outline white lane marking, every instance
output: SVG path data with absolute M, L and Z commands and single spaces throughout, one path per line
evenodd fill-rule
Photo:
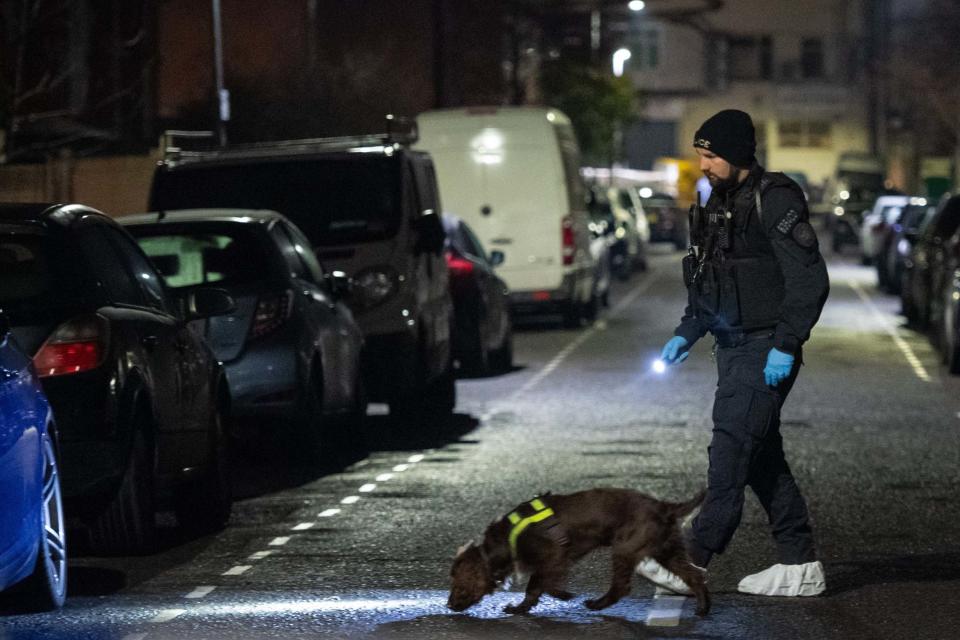
M 187 611 L 184 609 L 168 609 L 161 611 L 153 618 L 148 621 L 152 623 L 164 623 L 174 619 Z
M 646 626 L 657 626 L 661 627 L 674 626 L 678 626 L 686 596 L 655 595 L 653 603 L 648 613 L 646 621 Z
M 123 636 L 121 640 L 142 640 L 149 635 L 146 633 L 134 633 Z
M 204 597 L 215 590 L 217 586 L 201 586 L 196 588 L 192 591 L 186 594 L 184 597 L 190 599 L 199 599 Z
M 220 575 L 226 576 L 230 576 L 241 575 L 253 567 L 250 565 L 239 565 L 231 568 L 222 574 Z
M 398 464 L 393 467 L 393 471 L 398 473 L 403 472 L 409 469 L 411 465 L 405 464 Z
M 903 354 L 909 364 L 919 379 L 925 382 L 931 382 L 931 377 L 908 343 L 901 337 L 897 329 L 883 313 L 876 306 L 867 294 L 859 284 L 855 282 L 848 282 L 849 285 L 871 311 L 878 320 L 883 328 L 892 338 L 894 342 Z
M 606 328 L 606 321 L 597 321 L 565 347 L 542 369 L 538 372 L 516 391 L 506 398 L 507 402 L 514 400 L 528 392 L 554 371 L 568 356 L 598 331 Z M 615 315 L 634 302 L 636 298 L 643 294 L 658 278 L 659 273 L 655 271 L 650 273 L 649 277 L 637 286 L 609 311 L 609 316 Z
M 298 524 L 291 529 L 294 531 L 303 531 L 308 530 L 315 526 L 316 523 L 312 522 L 306 522 Z
M 322 517 L 325 518 L 334 516 L 340 513 L 341 510 L 337 508 L 329 508 L 318 514 L 318 517 Z
M 353 496 L 348 496 L 342 499 L 341 502 L 343 504 L 353 504 L 359 501 L 360 497 L 355 495 L 351 495 Z
M 392 473 L 384 473 L 377 476 L 376 476 L 375 480 L 378 482 L 386 482 L 390 480 L 394 477 Z
M 425 455 L 421 454 L 413 454 L 415 455 L 411 455 L 408 459 L 408 462 L 413 463 L 417 463 L 423 460 Z
M 274 553 L 274 550 L 262 550 L 264 551 L 259 551 L 252 554 L 248 557 L 248 560 L 260 560 L 265 558 Z
M 367 493 L 371 492 L 375 490 L 377 485 L 373 483 L 368 483 L 361 486 L 358 491 L 362 493 Z
M 270 546 L 280 546 L 284 545 L 288 543 L 291 537 L 276 537 L 267 544 Z

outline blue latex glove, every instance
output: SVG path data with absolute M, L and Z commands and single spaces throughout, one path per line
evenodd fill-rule
M 794 362 L 794 356 L 780 351 L 773 347 L 769 353 L 764 371 L 765 381 L 768 386 L 775 387 L 777 386 L 790 375 Z
M 665 364 L 673 364 L 682 362 L 688 357 L 689 353 L 686 349 L 689 343 L 686 339 L 680 336 L 675 336 L 666 343 L 662 350 L 660 358 Z

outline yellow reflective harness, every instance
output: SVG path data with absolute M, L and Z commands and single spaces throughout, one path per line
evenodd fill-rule
M 519 513 L 520 509 L 510 513 L 507 517 L 512 526 L 508 539 L 511 555 L 515 561 L 517 558 L 517 542 L 520 535 L 530 525 L 542 521 L 555 515 L 553 510 L 542 502 L 538 497 L 527 503 L 535 512 L 531 515 L 524 517 Z

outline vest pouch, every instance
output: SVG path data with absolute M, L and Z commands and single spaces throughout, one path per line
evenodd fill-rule
M 738 265 L 732 261 L 726 261 L 717 267 L 719 290 L 719 314 L 722 325 L 730 327 L 740 327 L 742 318 L 742 308 L 738 286 Z
M 702 270 L 693 287 L 695 289 L 696 313 L 697 317 L 708 326 L 713 326 L 718 319 L 720 311 L 720 297 L 721 287 L 718 270 L 714 264 L 708 261 L 704 265 Z
M 774 255 L 736 260 L 736 282 L 740 307 L 740 318 L 742 328 L 747 331 L 772 327 L 778 324 L 780 317 L 780 309 L 785 293 L 784 282 L 781 270 Z

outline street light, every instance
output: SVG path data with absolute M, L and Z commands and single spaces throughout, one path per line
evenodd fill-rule
M 630 59 L 632 55 L 629 49 L 621 48 L 613 53 L 612 60 L 613 73 L 617 77 L 621 77 L 624 72 L 624 68 L 626 61 Z
M 631 11 L 638 12 L 642 11 L 645 7 L 645 2 L 642 0 L 632 0 L 628 3 L 628 7 Z

